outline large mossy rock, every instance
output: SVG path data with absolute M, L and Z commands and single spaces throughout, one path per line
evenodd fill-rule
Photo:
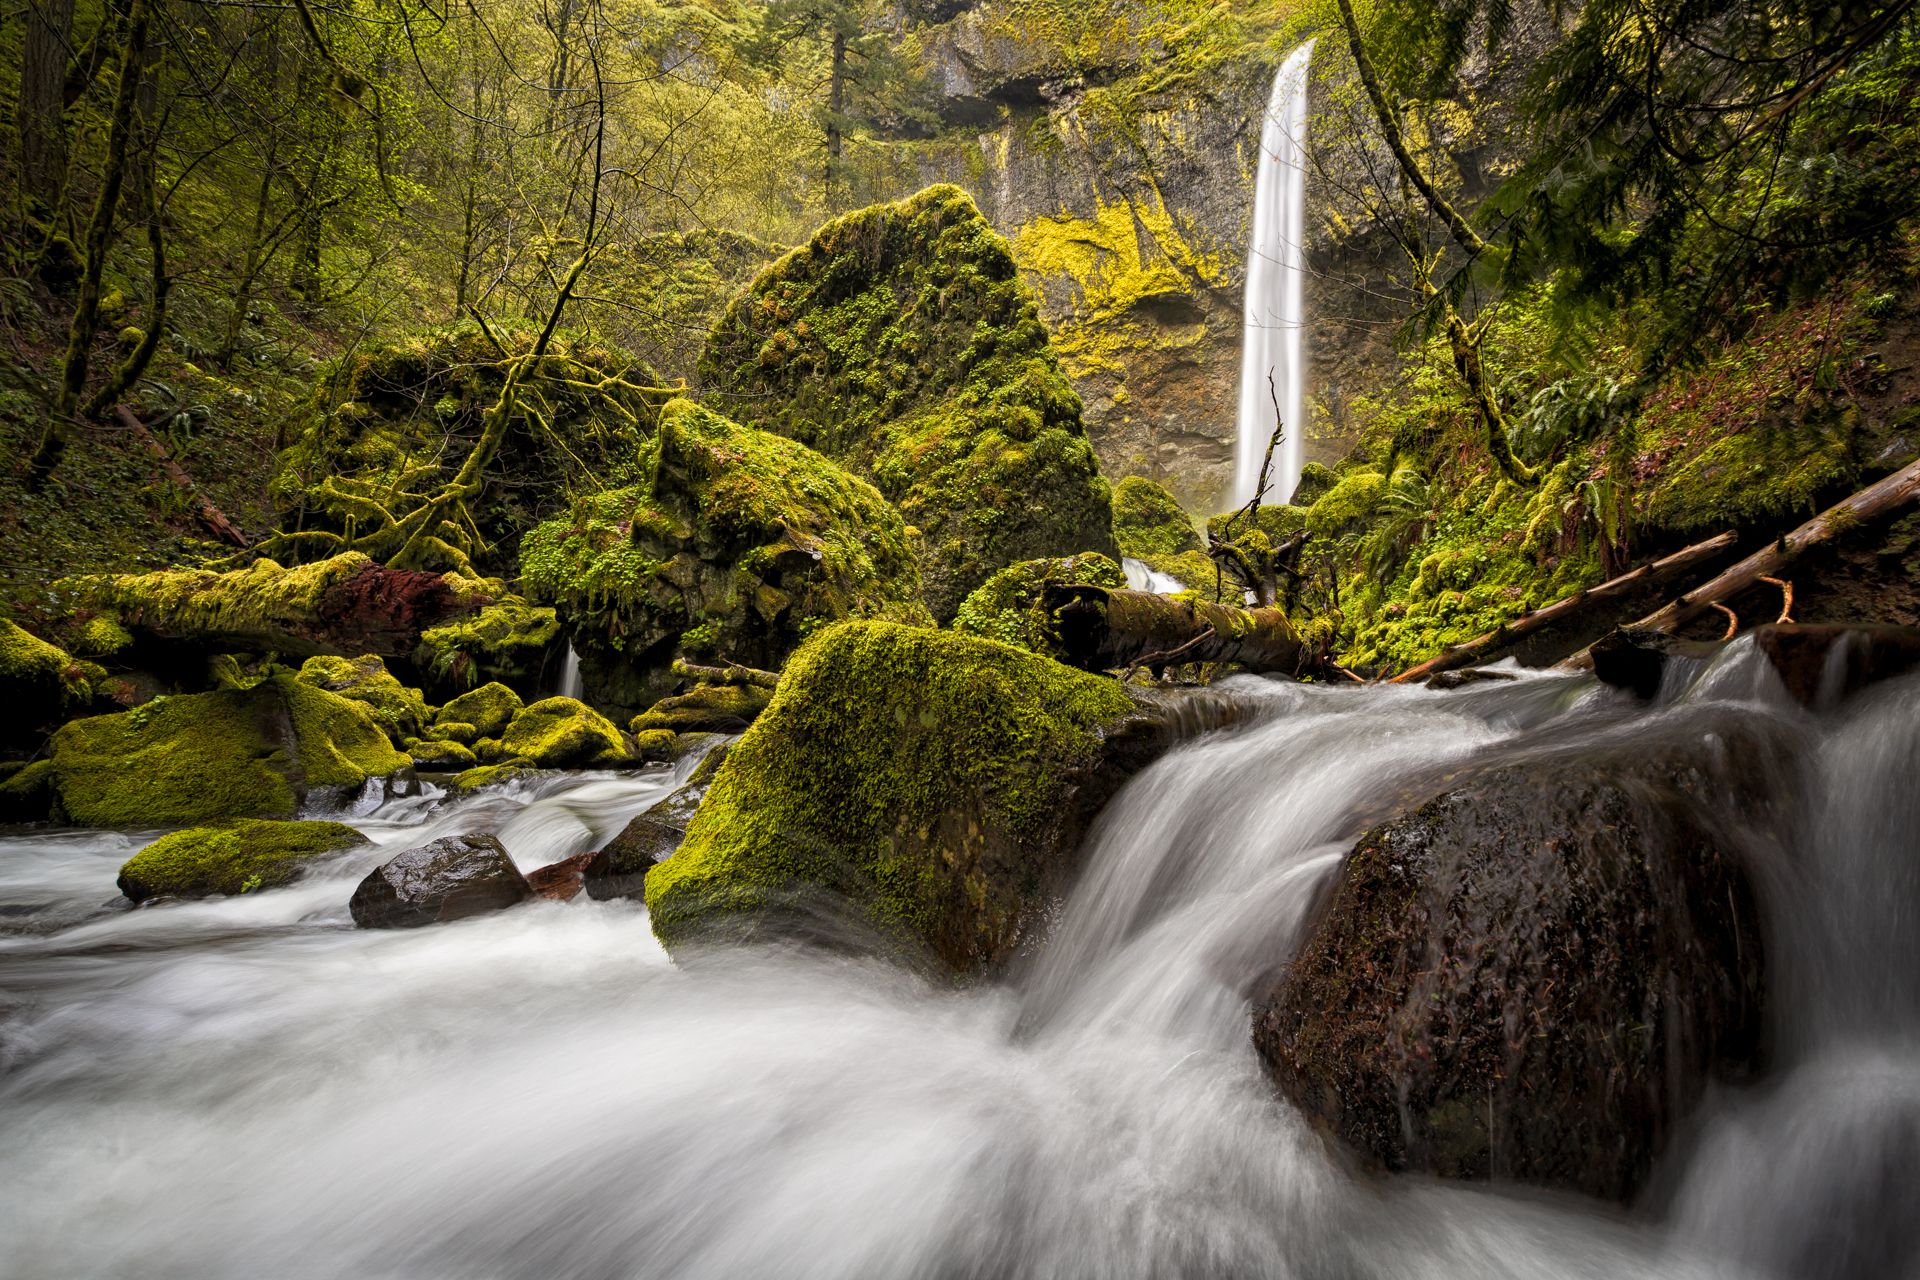
M 439 708 L 434 721 L 437 730 L 450 725 L 465 726 L 470 732 L 458 739 L 468 743 L 474 738 L 498 738 L 524 706 L 522 700 L 512 688 L 496 682 L 483 685 L 451 699 Z
M 117 881 L 121 892 L 136 903 L 154 897 L 197 897 L 240 894 L 279 886 L 292 880 L 313 859 L 367 843 L 355 828 L 336 822 L 244 819 L 172 832 L 148 845 L 123 865 Z
M 73 825 L 117 827 L 183 826 L 244 817 L 290 818 L 307 799 L 342 799 L 372 778 L 392 774 L 410 765 L 362 705 L 284 674 L 247 688 L 157 699 L 130 712 L 72 721 L 51 738 L 49 778 L 58 814 Z
M 318 385 L 305 417 L 280 455 L 270 492 L 285 529 L 370 532 L 373 504 L 399 518 L 420 504 L 419 498 L 451 482 L 482 435 L 482 421 L 499 399 L 511 361 L 530 352 L 537 334 L 529 327 L 491 334 L 464 324 L 363 348 L 335 363 Z M 565 507 L 571 490 L 632 482 L 636 451 L 666 396 L 656 389 L 659 378 L 633 356 L 579 335 L 556 334 L 542 363 L 524 372 L 505 438 L 480 477 L 480 490 L 467 504 L 475 520 L 474 563 L 485 573 L 510 573 L 524 532 Z
M 0 619 L 0 705 L 4 705 L 6 729 L 0 731 L 0 739 L 32 739 L 36 731 L 71 707 L 87 702 L 94 694 L 94 685 L 107 674 L 95 664 L 75 659 L 69 652 L 34 635 L 7 619 Z
M 364 705 L 392 739 L 419 735 L 427 719 L 428 708 L 421 690 L 408 687 L 390 673 L 381 658 L 371 654 L 353 658 L 326 655 L 309 658 L 300 668 L 297 679 Z
M 1122 556 L 1140 561 L 1153 570 L 1173 577 L 1190 587 L 1211 586 L 1217 574 L 1191 518 L 1168 490 L 1156 482 L 1140 476 L 1128 476 L 1113 487 L 1113 524 L 1116 543 Z
M 633 763 L 632 754 L 619 729 L 607 718 L 574 698 L 552 697 L 526 706 L 516 714 L 500 738 L 500 751 L 504 758 L 548 769 L 612 767 Z
M 705 936 L 775 931 L 930 954 L 952 972 L 991 970 L 1014 952 L 1067 881 L 1086 823 L 1123 780 L 1171 741 L 1168 722 L 1111 679 L 1085 674 L 1009 646 L 945 632 L 874 622 L 848 622 L 828 629 L 795 654 L 768 709 L 730 751 L 676 854 L 646 875 L 646 896 L 655 933 L 671 949 Z
M 1543 759 L 1490 769 L 1365 834 L 1349 856 L 1300 949 L 1254 1011 L 1254 1043 L 1283 1093 L 1317 1122 L 1385 1169 L 1552 1185 L 1625 1201 L 1643 1184 L 1655 1158 L 1712 1079 L 1744 1076 L 1755 1063 L 1761 1029 L 1764 945 L 1742 857 L 1709 805 L 1716 796 L 1737 796 L 1741 810 L 1765 816 L 1763 744 L 1729 736 Z
M 1059 366 L 1030 289 L 1021 281 L 1008 247 L 960 188 L 943 185 L 838 218 L 761 274 L 730 306 L 714 331 L 700 365 L 702 378 L 743 421 L 799 439 L 870 478 L 920 533 L 926 602 L 942 622 L 995 570 L 1017 561 L 1093 550 L 1113 554 L 1109 493 L 1083 431 L 1080 400 Z
M 689 401 L 677 399 L 661 412 L 656 436 L 642 451 L 643 483 L 582 499 L 569 514 L 541 525 L 528 539 L 522 572 L 527 589 L 556 605 L 578 648 L 586 691 L 595 704 L 631 714 L 672 690 L 672 657 L 721 658 L 757 667 L 778 667 L 805 635 L 822 623 L 851 616 L 884 616 L 924 621 L 919 575 L 901 517 L 872 486 L 796 441 L 734 423 Z

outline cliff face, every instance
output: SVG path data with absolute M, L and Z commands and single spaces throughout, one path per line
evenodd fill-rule
M 921 181 L 950 180 L 972 191 L 1039 292 L 1064 365 L 1084 401 L 1086 429 L 1110 478 L 1138 473 L 1164 483 L 1189 509 L 1215 509 L 1232 484 L 1246 249 L 1262 118 L 1275 70 L 1293 42 L 1282 32 L 1241 30 L 1226 36 L 1108 24 L 1067 31 L 1053 6 L 1032 0 L 996 0 L 963 12 L 924 39 L 923 52 L 934 71 L 946 133 L 911 150 Z M 1392 162 L 1376 152 L 1371 124 L 1347 77 L 1343 36 L 1323 33 L 1311 95 L 1306 352 L 1309 369 L 1305 456 L 1329 464 L 1349 452 L 1356 434 L 1349 401 L 1388 372 L 1394 331 L 1405 318 L 1400 251 L 1382 237 L 1354 234 L 1367 224 L 1361 195 Z M 1474 66 L 1462 91 L 1483 123 L 1461 110 L 1442 122 L 1442 135 L 1464 171 L 1489 184 L 1500 177 L 1503 123 L 1487 124 L 1486 103 L 1520 67 Z

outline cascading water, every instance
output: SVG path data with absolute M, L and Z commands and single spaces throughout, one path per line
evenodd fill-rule
M 1793 705 L 1751 645 L 1737 644 L 1646 707 L 1583 678 L 1541 674 L 1454 692 L 1227 681 L 1252 721 L 1177 750 L 1127 785 L 1089 836 L 1084 873 L 1040 952 L 1008 979 L 958 990 L 874 960 L 744 945 L 675 968 L 654 943 L 637 903 L 543 902 L 436 928 L 389 932 L 348 928 L 344 905 L 357 875 L 392 849 L 453 831 L 496 830 L 526 868 L 588 847 L 673 784 L 664 774 L 562 780 L 463 801 L 400 800 L 360 823 L 379 844 L 285 890 L 126 912 L 99 907 L 135 838 L 104 832 L 0 837 L 0 1220 L 0 1273 L 8 1276 L 277 1277 L 1422 1277 L 1892 1278 L 1915 1275 L 1915 1220 L 1903 1198 L 1920 1172 L 1919 852 L 1920 675 L 1874 687 L 1823 717 Z M 1770 1081 L 1708 1099 L 1694 1138 L 1670 1151 L 1646 1203 L 1629 1215 L 1576 1198 L 1353 1173 L 1269 1087 L 1249 1043 L 1247 978 L 1286 956 L 1365 806 L 1473 757 L 1759 737 L 1781 748 L 1754 764 L 1782 815 L 1756 870 L 1769 919 L 1779 1065 Z
M 1262 126 L 1253 211 L 1246 262 L 1243 351 L 1237 422 L 1235 506 L 1251 500 L 1276 422 L 1275 400 L 1286 429 L 1268 481 L 1267 501 L 1286 501 L 1297 481 L 1302 463 L 1304 380 L 1303 324 L 1304 226 L 1309 71 L 1313 40 L 1293 50 L 1276 75 Z
M 569 642 L 566 648 L 562 667 L 555 692 L 559 696 L 580 699 L 584 689 L 579 656 L 573 645 Z

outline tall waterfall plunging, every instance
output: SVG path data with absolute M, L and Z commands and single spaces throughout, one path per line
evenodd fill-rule
M 1314 41 L 1306 42 L 1289 56 L 1276 75 L 1262 128 L 1254 207 L 1246 262 L 1243 355 L 1237 422 L 1235 505 L 1246 503 L 1253 495 L 1275 422 L 1275 399 L 1286 427 L 1285 439 L 1277 451 L 1266 497 L 1278 501 L 1290 496 L 1302 466 L 1302 412 L 1304 379 L 1303 320 L 1304 216 L 1308 75 Z

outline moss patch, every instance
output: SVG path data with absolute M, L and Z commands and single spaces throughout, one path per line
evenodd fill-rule
M 959 972 L 981 968 L 1005 958 L 1063 875 L 1079 835 L 1079 813 L 1102 758 L 1104 733 L 1134 707 L 1120 685 L 988 640 L 882 623 L 852 622 L 830 627 L 794 657 L 770 706 L 727 756 L 677 855 L 649 874 L 646 895 L 655 931 L 669 947 L 724 919 L 743 922 L 851 909 L 883 931 L 921 943 Z
M 1109 494 L 1082 429 L 1080 401 L 1059 365 L 1030 289 L 1021 281 L 1012 254 L 962 190 L 945 185 L 836 219 L 760 275 L 733 303 L 717 325 L 701 362 L 702 377 L 744 421 L 794 437 L 868 475 L 920 534 L 926 601 L 938 619 L 950 618 L 966 595 L 1000 567 L 1018 560 L 1090 550 L 1112 552 Z
M 471 614 L 422 632 L 412 660 L 428 683 L 446 690 L 468 689 L 483 681 L 513 681 L 524 686 L 537 679 L 548 654 L 560 635 L 560 625 L 554 610 L 515 599 L 494 602 Z
M 750 685 L 701 685 L 687 692 L 662 699 L 632 721 L 630 728 L 636 735 L 663 730 L 677 734 L 710 732 L 737 733 L 744 731 L 765 708 L 773 696 L 772 690 Z
M 117 881 L 122 894 L 137 902 L 156 896 L 197 897 L 240 894 L 283 885 L 297 876 L 303 862 L 367 842 L 355 828 L 335 822 L 240 820 L 172 832 L 142 849 L 122 867 Z
M 310 658 L 300 667 L 297 679 L 365 705 L 393 740 L 418 734 L 427 718 L 428 708 L 421 690 L 406 687 L 388 671 L 383 661 L 374 654 L 351 658 L 324 655 Z
M 951 625 L 954 632 L 1007 643 L 1038 654 L 1053 655 L 1053 620 L 1044 607 L 1044 590 L 1053 585 L 1085 584 L 1124 589 L 1128 582 L 1120 566 L 1108 557 L 1094 552 L 1075 556 L 1019 562 L 1000 570 L 965 599 Z
M 553 697 L 528 705 L 516 714 L 500 740 L 500 749 L 508 759 L 520 759 L 547 769 L 608 767 L 632 763 L 631 754 L 618 728 L 605 717 L 579 701 L 564 697 Z
M 456 740 L 469 744 L 479 737 L 498 737 L 524 705 L 519 695 L 506 685 L 495 682 L 473 689 L 450 700 L 441 707 L 434 718 L 437 731 L 459 726 L 468 732 L 457 731 L 450 735 Z

